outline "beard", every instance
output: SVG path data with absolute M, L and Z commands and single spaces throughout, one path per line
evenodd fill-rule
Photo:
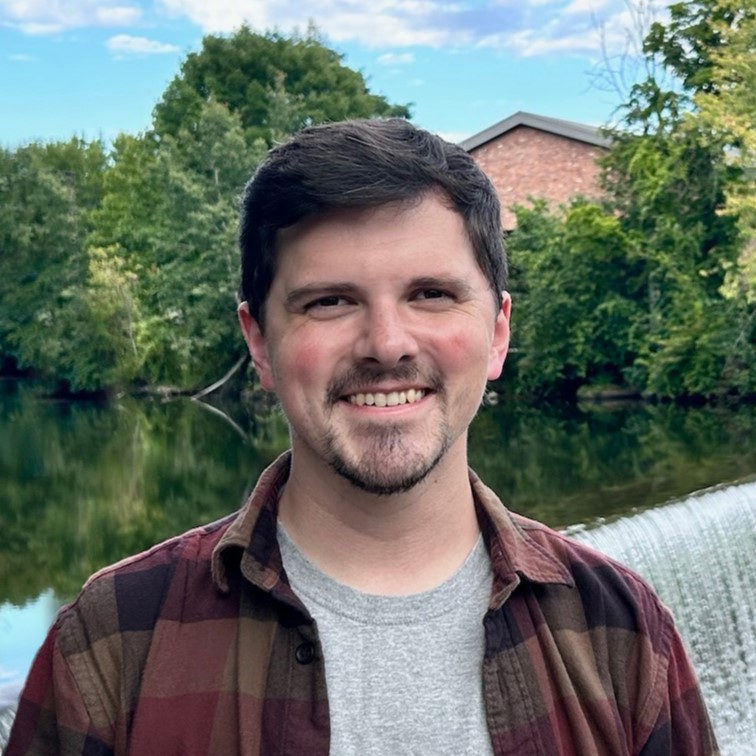
M 448 422 L 442 382 L 439 376 L 422 377 L 415 365 L 409 364 L 386 370 L 363 366 L 352 370 L 332 385 L 327 394 L 332 405 L 348 394 L 356 393 L 363 386 L 386 380 L 395 380 L 421 384 L 432 389 L 441 409 L 443 420 L 425 449 L 417 448 L 413 432 L 401 424 L 387 424 L 383 422 L 366 422 L 359 428 L 355 429 L 353 442 L 362 446 L 362 451 L 357 456 L 348 454 L 349 450 L 345 441 L 332 431 L 327 432 L 323 439 L 323 457 L 332 469 L 356 487 L 370 493 L 387 496 L 408 491 L 424 480 L 439 463 L 453 442 Z
M 369 435 L 368 446 L 356 460 L 348 459 L 334 433 L 325 437 L 325 459 L 335 471 L 357 488 L 370 493 L 386 496 L 408 491 L 424 480 L 439 463 L 451 445 L 447 426 L 443 425 L 428 453 L 408 448 L 405 439 L 406 432 L 398 426 L 365 429 L 364 436 Z

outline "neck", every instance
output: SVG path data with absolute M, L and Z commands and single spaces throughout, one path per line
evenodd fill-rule
M 450 577 L 464 561 L 476 542 L 479 530 L 468 474 L 464 444 L 460 455 L 451 448 L 440 463 L 424 480 L 409 491 L 394 495 L 381 496 L 361 491 L 328 467 L 307 464 L 306 454 L 300 455 L 294 450 L 290 476 L 281 497 L 279 516 L 290 537 L 306 557 L 330 577 L 363 592 L 387 595 L 409 594 L 429 590 Z

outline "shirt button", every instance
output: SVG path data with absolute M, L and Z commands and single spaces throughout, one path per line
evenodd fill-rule
M 300 664 L 306 665 L 311 663 L 315 657 L 315 649 L 313 644 L 309 642 L 302 642 L 297 648 L 295 653 L 296 659 Z

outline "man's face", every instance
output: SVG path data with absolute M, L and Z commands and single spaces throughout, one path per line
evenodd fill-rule
M 243 304 L 239 315 L 263 388 L 276 391 L 290 425 L 295 465 L 306 465 L 312 470 L 334 470 L 360 488 L 380 495 L 408 490 L 454 456 L 466 461 L 466 431 L 478 408 L 486 381 L 500 375 L 508 344 L 509 298 L 496 313 L 493 295 L 477 263 L 461 217 L 434 195 L 410 207 L 392 204 L 370 209 L 336 211 L 301 223 L 279 234 L 277 270 L 265 307 L 266 331 L 262 334 Z

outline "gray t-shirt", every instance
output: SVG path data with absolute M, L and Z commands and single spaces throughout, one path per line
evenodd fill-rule
M 482 621 L 490 599 L 492 575 L 490 562 L 482 537 L 458 571 L 444 583 L 425 593 L 402 596 L 382 596 L 362 593 L 330 579 L 303 556 L 279 524 L 279 536 L 284 568 L 294 589 L 316 621 L 324 653 L 331 722 L 331 756 L 401 756 L 405 754 L 427 754 L 435 756 L 492 753 L 483 700 L 481 671 L 484 651 L 484 630 Z

